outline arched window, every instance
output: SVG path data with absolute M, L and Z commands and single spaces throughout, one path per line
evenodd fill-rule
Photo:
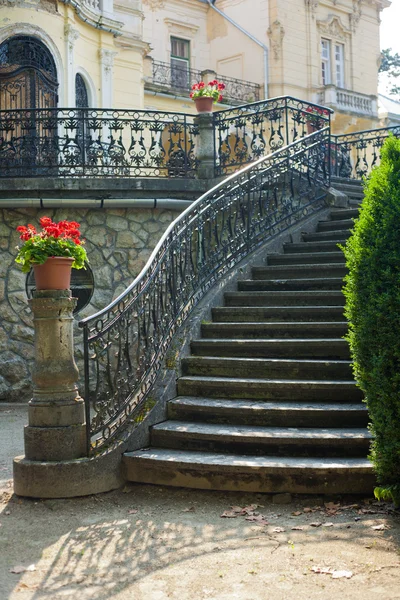
M 52 108 L 57 106 L 57 95 L 58 85 L 56 68 L 54 60 L 48 48 L 39 40 L 31 36 L 19 35 L 8 39 L 0 45 L 0 110 L 5 110 L 37 108 Z
M 78 108 L 89 108 L 88 95 L 86 85 L 82 76 L 78 73 L 75 78 L 75 106 Z

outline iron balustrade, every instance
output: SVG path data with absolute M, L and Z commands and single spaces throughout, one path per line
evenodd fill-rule
M 372 169 L 380 163 L 380 149 L 387 138 L 392 134 L 396 137 L 400 137 L 400 125 L 391 127 L 368 130 L 339 135 L 331 135 L 331 164 L 332 174 L 343 178 L 362 179 L 370 174 Z
M 101 450 L 117 439 L 127 423 L 142 418 L 146 400 L 158 374 L 174 334 L 198 302 L 213 285 L 251 252 L 298 221 L 323 207 L 325 190 L 329 185 L 329 128 L 324 128 L 279 150 L 234 174 L 202 196 L 179 216 L 168 228 L 155 248 L 146 266 L 125 292 L 103 310 L 79 323 L 83 329 L 85 392 L 88 454 Z
M 333 111 L 327 108 L 294 98 L 285 96 L 214 113 L 216 175 L 228 174 L 239 168 L 256 160 L 262 156 L 273 152 L 317 130 L 330 126 L 330 116 Z
M 195 146 L 198 130 L 192 115 L 153 111 L 121 110 L 89 108 L 76 108 L 72 109 L 53 108 L 41 109 L 0 111 L 0 157 L 1 177 L 37 177 L 41 176 L 114 178 L 123 177 L 194 177 L 196 169 Z
M 150 83 L 187 94 L 191 91 L 192 85 L 203 80 L 203 74 L 206 72 L 190 68 L 181 67 L 158 61 L 153 61 L 152 66 L 152 75 Z M 256 83 L 224 76 L 218 74 L 214 77 L 225 84 L 225 90 L 222 91 L 223 101 L 227 102 L 232 101 L 236 103 L 250 103 L 260 101 L 260 85 Z M 208 82 L 206 78 L 205 83 Z

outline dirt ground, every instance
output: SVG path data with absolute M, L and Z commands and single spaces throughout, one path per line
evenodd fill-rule
M 23 453 L 22 428 L 26 415 L 26 407 L 1 407 L 0 412 L 0 481 L 1 491 L 0 518 L 0 600 L 56 600 L 60 599 L 99 600 L 331 600 L 339 598 L 345 600 L 400 600 L 400 514 L 386 504 L 375 502 L 373 498 L 292 497 L 290 504 L 274 504 L 270 495 L 198 491 L 129 484 L 120 490 L 96 496 L 65 500 L 35 500 L 16 497 L 12 492 L 11 460 L 14 455 Z

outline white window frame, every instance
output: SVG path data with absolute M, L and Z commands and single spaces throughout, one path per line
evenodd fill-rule
M 334 45 L 335 67 L 336 86 L 339 88 L 345 88 L 345 73 L 344 50 L 344 44 L 335 42 Z
M 345 88 L 345 44 L 328 38 L 321 38 L 321 81 L 323 86 L 334 84 L 337 88 Z

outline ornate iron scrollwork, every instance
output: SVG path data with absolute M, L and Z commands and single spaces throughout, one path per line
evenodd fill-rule
M 176 219 L 155 248 L 152 259 L 126 291 L 105 309 L 79 323 L 84 332 L 85 366 L 85 394 L 87 422 L 88 453 L 93 453 L 112 443 L 123 430 L 126 425 L 142 418 L 146 400 L 159 371 L 174 333 L 211 286 L 248 254 L 274 235 L 324 206 L 325 188 L 329 186 L 329 129 L 325 128 L 289 145 L 245 168 L 204 195 Z M 187 153 L 182 145 L 173 143 L 180 169 L 179 156 L 181 151 Z M 173 127 L 173 135 L 181 136 L 180 128 Z

